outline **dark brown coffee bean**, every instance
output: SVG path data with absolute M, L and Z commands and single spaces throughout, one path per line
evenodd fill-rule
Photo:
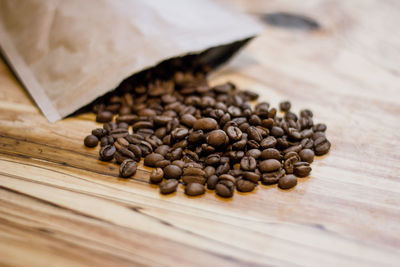
M 130 158 L 117 151 L 116 151 L 114 155 L 114 158 L 118 164 L 121 164 L 124 160 L 129 159 L 130 159 Z
M 162 155 L 156 153 L 152 153 L 145 156 L 144 161 L 144 165 L 147 166 L 151 167 L 155 167 L 157 162 L 165 159 L 164 158 Z
M 250 156 L 246 156 L 241 159 L 240 164 L 241 169 L 245 171 L 253 171 L 255 170 L 257 166 L 257 162 L 256 159 Z
M 236 187 L 238 191 L 243 192 L 249 192 L 253 191 L 256 185 L 252 182 L 248 180 L 240 179 L 239 179 L 236 184 Z
M 185 194 L 189 195 L 190 196 L 196 196 L 201 195 L 205 193 L 205 188 L 203 184 L 193 182 L 193 183 L 188 184 L 185 188 Z
M 169 151 L 170 149 L 170 147 L 166 145 L 160 145 L 162 146 L 158 146 L 154 151 L 154 152 L 159 154 L 165 157 Z
M 234 176 L 232 177 L 238 178 L 242 176 L 243 174 L 243 170 L 239 169 L 233 169 L 229 170 L 228 174 Z
M 312 138 L 314 142 L 319 138 L 322 137 L 326 138 L 325 132 L 319 132 L 321 131 L 317 132 L 314 133 Z
M 235 150 L 244 150 L 245 147 L 247 143 L 247 139 L 246 138 L 242 138 L 241 140 L 236 142 L 232 144 L 232 149 Z M 253 139 L 252 141 L 254 141 Z
M 299 151 L 303 148 L 302 147 L 301 145 L 293 145 L 295 146 L 291 146 L 287 148 L 284 150 L 283 151 L 284 154 L 291 152 L 297 152 L 295 153 L 301 152 Z
M 137 162 L 131 159 L 125 159 L 121 164 L 119 170 L 121 178 L 122 177 L 126 178 L 131 176 L 135 174 L 137 169 Z
M 234 126 L 229 126 L 228 128 L 227 126 L 226 132 L 228 136 L 231 140 L 237 141 L 241 139 L 242 137 L 242 132 L 238 127 Z
M 243 178 L 250 181 L 254 183 L 257 183 L 260 179 L 261 175 L 255 172 L 253 172 L 245 171 L 247 172 L 243 172 Z
M 299 157 L 300 155 L 301 160 L 309 163 L 312 163 L 314 159 L 314 151 L 310 149 L 304 149 L 299 152 Z
M 280 102 L 279 106 L 281 111 L 285 112 L 289 111 L 291 107 L 291 103 L 288 101 L 282 101 L 284 102 Z
M 116 122 L 119 123 L 124 122 L 130 125 L 138 121 L 139 119 L 138 115 L 130 114 L 128 115 L 119 116 L 116 118 Z
M 300 161 L 301 160 L 299 155 L 297 155 L 299 154 L 293 151 L 291 151 L 287 153 L 283 156 L 283 159 L 284 161 L 292 157 L 294 157 L 298 160 L 296 161 Z
M 181 160 L 174 160 L 172 163 L 172 164 L 177 166 L 182 169 L 185 167 L 185 162 Z
M 215 188 L 216 190 L 216 194 L 220 196 L 225 198 L 229 198 L 233 196 L 234 190 L 235 189 L 229 186 L 224 183 L 218 183 Z
M 152 153 L 153 150 L 151 145 L 148 142 L 144 141 L 140 141 L 140 143 L 138 145 L 141 151 L 142 155 L 142 157 L 144 157 L 151 153 Z
M 220 155 L 216 154 L 211 154 L 207 156 L 205 163 L 208 165 L 216 166 L 217 165 L 220 163 L 220 159 L 221 159 Z
M 128 148 L 134 155 L 134 158 L 133 159 L 139 162 L 141 157 L 142 157 L 142 152 L 139 146 L 138 145 L 130 144 L 129 143 Z
M 107 135 L 107 131 L 103 128 L 97 128 L 93 130 L 92 131 L 92 135 L 96 136 L 99 140 L 100 139 L 105 136 Z
M 111 121 L 113 117 L 113 113 L 109 111 L 101 111 L 97 114 L 96 119 L 96 121 L 102 123 L 109 122 Z
M 128 147 L 130 143 L 124 138 L 121 137 L 117 139 L 116 142 L 117 143 L 124 147 Z
M 116 151 L 116 150 L 115 146 L 111 145 L 108 145 L 104 146 L 100 149 L 99 154 L 100 160 L 104 161 L 108 161 L 112 160 Z
M 101 147 L 103 147 L 107 145 L 111 145 L 115 142 L 114 141 L 113 137 L 109 136 L 105 136 L 102 138 L 101 139 L 100 143 Z
M 188 139 L 189 142 L 195 144 L 202 142 L 204 138 L 204 134 L 202 130 L 197 130 L 199 131 L 195 131 L 189 134 Z
M 313 126 L 314 133 L 315 132 L 325 132 L 327 128 L 328 127 L 324 124 L 320 123 Z
M 300 111 L 300 116 L 303 117 L 313 117 L 313 115 L 312 111 L 308 109 L 305 109 Z
M 279 169 L 281 167 L 281 163 L 278 160 L 274 159 L 266 159 L 268 160 L 261 161 L 259 164 L 260 171 L 264 173 L 265 172 L 272 172 Z
M 292 140 L 300 140 L 302 137 L 301 133 L 296 129 L 294 128 L 289 128 L 288 131 L 288 135 L 291 139 Z
M 312 129 L 304 129 L 301 133 L 301 137 L 302 139 L 307 138 L 312 138 L 313 134 L 313 133 Z
M 183 180 L 184 184 L 197 183 L 204 184 L 206 181 L 208 179 L 202 176 L 190 175 L 183 175 L 182 178 L 182 182 Z
M 247 151 L 245 155 L 248 156 L 252 157 L 256 159 L 257 159 L 261 157 L 261 151 L 258 149 L 251 149 Z
M 325 154 L 328 153 L 331 146 L 330 142 L 324 137 L 320 137 L 314 141 L 314 147 L 315 155 L 316 155 L 320 156 Z
M 229 174 L 223 174 L 218 177 L 219 179 L 219 181 L 226 180 L 227 180 L 233 183 L 234 185 L 236 182 L 236 181 L 235 177 Z
M 312 169 L 310 166 L 311 165 L 307 162 L 298 162 L 294 164 L 294 174 L 299 177 L 305 177 L 309 175 Z
M 219 176 L 228 172 L 230 169 L 229 163 L 225 163 L 217 167 L 216 171 L 216 175 Z
M 254 140 L 259 143 L 262 139 L 262 135 L 261 134 L 257 128 L 253 126 L 251 126 L 247 129 L 248 137 L 250 140 Z
M 184 114 L 181 118 L 181 123 L 191 128 L 192 128 L 197 120 L 193 115 L 189 114 Z
M 90 147 L 96 147 L 98 145 L 99 139 L 94 135 L 89 135 L 85 137 L 84 142 L 85 146 Z
M 155 125 L 160 126 L 164 126 L 168 124 L 172 119 L 172 118 L 168 116 L 158 115 L 159 116 L 154 116 L 153 120 Z
M 155 167 L 159 168 L 163 168 L 171 164 L 171 161 L 169 160 L 163 159 L 165 160 L 158 161 L 155 165 Z
M 260 142 L 260 144 L 261 148 L 265 149 L 270 148 L 276 147 L 275 146 L 277 142 L 277 141 L 273 136 L 269 136 L 265 138 Z
M 169 179 L 180 179 L 180 178 L 182 175 L 182 169 L 176 165 L 175 165 L 172 164 L 167 166 L 163 169 L 164 173 L 164 178 Z
M 292 157 L 291 157 L 285 160 L 284 164 L 284 168 L 287 174 L 293 174 L 294 168 L 294 164 L 299 161 L 298 157 L 294 156 Z
M 282 128 L 277 126 L 273 126 L 271 129 L 270 134 L 276 137 L 280 137 L 284 135 L 284 132 Z
M 172 161 L 177 160 L 182 158 L 183 149 L 179 147 L 173 150 L 169 153 L 167 155 L 167 159 L 171 160 Z
M 208 177 L 207 182 L 207 188 L 211 190 L 214 190 L 216 186 L 218 181 L 218 177 L 215 175 L 210 175 L 212 176 Z
M 200 168 L 192 167 L 186 167 L 188 168 L 184 168 L 183 173 L 183 175 L 195 176 L 199 176 L 203 177 L 205 176 L 205 172 Z
M 270 148 L 263 150 L 261 154 L 261 158 L 265 160 L 269 159 L 273 159 L 280 160 L 282 159 L 281 153 L 277 149 L 273 148 Z
M 249 140 L 247 143 L 248 148 L 251 149 L 259 149 L 260 147 L 259 143 L 255 140 Z
M 126 137 L 129 133 L 130 132 L 126 129 L 125 129 L 118 128 L 114 129 L 109 132 L 110 134 L 115 140 L 121 137 Z
M 197 130 L 209 131 L 217 129 L 218 125 L 218 124 L 215 119 L 211 118 L 201 118 L 196 121 L 193 126 L 194 129 Z
M 189 133 L 187 129 L 185 128 L 175 128 L 171 133 L 172 138 L 175 140 L 180 140 L 186 137 Z
M 212 131 L 207 135 L 206 140 L 208 144 L 214 147 L 218 147 L 226 145 L 229 141 L 228 137 L 224 131 L 220 130 L 216 130 Z
M 207 178 L 215 174 L 216 171 L 214 167 L 212 166 L 208 166 L 204 168 L 204 171 L 205 175 L 203 175 Z
M 170 179 L 168 180 L 163 182 L 160 186 L 160 193 L 163 194 L 170 194 L 176 191 L 177 190 L 178 182 L 178 181 L 174 179 Z
M 279 180 L 281 178 L 285 175 L 285 170 L 282 168 L 281 168 L 278 170 L 273 172 L 263 173 L 261 177 L 261 182 L 266 185 L 276 184 Z
M 282 189 L 289 189 L 297 185 L 297 179 L 294 175 L 288 174 L 279 179 L 278 186 Z
M 164 173 L 162 169 L 163 168 L 157 168 L 153 170 L 150 175 L 150 182 L 156 184 L 160 183 L 163 179 Z
M 306 138 L 304 139 L 300 142 L 300 146 L 301 145 L 303 149 L 312 149 L 314 145 L 314 144 L 313 140 L 310 138 Z

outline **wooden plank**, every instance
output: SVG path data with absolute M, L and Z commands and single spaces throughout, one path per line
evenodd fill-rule
M 96 125 L 93 114 L 83 114 L 50 125 L 11 74 L 4 63 L 0 63 L 0 265 L 23 266 L 111 266 L 145 265 L 160 266 L 184 265 L 207 266 L 297 265 L 311 266 L 400 266 L 400 131 L 400 57 L 399 50 L 400 38 L 396 33 L 400 8 L 396 1 L 329 1 L 313 0 L 306 3 L 287 1 L 233 1 L 260 18 L 267 13 L 282 11 L 306 15 L 320 24 L 321 28 L 315 31 L 294 30 L 267 26 L 265 33 L 253 42 L 226 66 L 210 76 L 213 84 L 230 80 L 245 88 L 250 88 L 260 93 L 261 99 L 275 105 L 284 99 L 291 100 L 295 111 L 308 106 L 315 112 L 315 120 L 328 124 L 328 136 L 333 145 L 330 153 L 314 162 L 310 178 L 300 179 L 298 186 L 286 192 L 274 186 L 259 186 L 253 193 L 237 193 L 232 200 L 221 199 L 209 190 L 203 197 L 186 197 L 181 186 L 172 196 L 160 196 L 156 186 L 148 184 L 149 169 L 140 164 L 138 173 L 130 180 L 118 178 L 117 164 L 100 162 L 97 157 L 98 148 L 90 149 L 83 146 L 82 140 Z

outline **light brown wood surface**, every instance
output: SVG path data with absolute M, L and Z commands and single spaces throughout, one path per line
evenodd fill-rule
M 311 177 L 300 180 L 294 189 L 283 191 L 274 186 L 260 186 L 252 193 L 244 194 L 238 193 L 230 200 L 223 200 L 210 191 L 203 197 L 186 197 L 181 187 L 173 196 L 160 196 L 156 186 L 148 184 L 149 169 L 142 166 L 134 178 L 129 180 L 118 178 L 117 164 L 97 161 L 98 150 L 83 147 L 82 140 L 96 125 L 93 114 L 86 114 L 49 124 L 4 64 L 0 62 L 0 266 L 139 266 L 253 266 L 400 266 L 400 41 L 398 33 L 400 22 L 399 1 L 314 1 L 234 1 L 257 16 L 269 12 L 284 11 L 308 15 L 322 25 L 318 31 L 291 30 L 267 26 L 265 32 L 226 66 L 211 76 L 212 83 L 230 80 L 242 87 L 254 89 L 265 100 L 276 106 L 280 100 L 290 99 L 295 111 L 309 106 L 314 112 L 316 122 L 325 122 L 328 126 L 327 134 L 332 143 L 331 153 L 314 161 Z

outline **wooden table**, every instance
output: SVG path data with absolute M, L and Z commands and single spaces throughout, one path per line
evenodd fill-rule
M 284 29 L 267 26 L 264 34 L 254 41 L 228 65 L 211 76 L 212 83 L 230 80 L 245 88 L 251 88 L 261 94 L 261 99 L 277 105 L 280 100 L 290 99 L 295 111 L 308 106 L 315 112 L 315 121 L 327 123 L 332 147 L 330 154 L 314 161 L 311 177 L 301 180 L 293 190 L 281 191 L 275 186 L 258 186 L 255 192 L 246 194 L 236 193 L 232 200 L 223 200 L 210 191 L 203 197 L 186 197 L 181 187 L 173 196 L 161 196 L 155 186 L 148 184 L 149 169 L 142 166 L 134 178 L 129 180 L 117 178 L 117 165 L 98 161 L 97 150 L 84 147 L 81 140 L 96 126 L 92 113 L 49 124 L 5 65 L 0 62 L 0 265 L 33 266 L 114 266 L 123 265 L 186 266 L 193 265 L 212 266 L 287 265 L 318 266 L 400 266 L 400 41 L 398 31 L 400 7 L 398 1 L 317 1 L 296 2 L 290 1 L 236 1 L 251 13 L 258 15 L 280 11 L 304 14 L 317 21 L 322 28 L 313 31 Z

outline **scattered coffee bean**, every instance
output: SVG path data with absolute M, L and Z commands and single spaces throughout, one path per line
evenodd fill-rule
M 179 184 L 177 180 L 173 179 L 171 179 L 164 181 L 160 186 L 160 193 L 163 194 L 170 194 L 176 191 L 177 189 L 178 184 Z
M 297 182 L 297 178 L 293 175 L 289 174 L 284 176 L 279 179 L 278 186 L 282 189 L 289 189 L 295 186 L 296 186 Z
M 120 176 L 126 178 L 131 176 L 135 174 L 137 169 L 137 162 L 131 159 L 125 159 L 121 164 L 119 169 L 120 173 Z
M 147 166 L 151 167 L 155 167 L 157 162 L 165 159 L 164 158 L 162 155 L 155 153 L 150 153 L 152 154 L 148 154 L 144 159 L 144 165 Z
M 278 160 L 274 159 L 268 159 L 259 163 L 259 167 L 261 172 L 272 172 L 279 169 L 282 165 Z
M 97 137 L 94 135 L 89 135 L 85 137 L 84 142 L 85 146 L 89 147 L 93 147 L 97 146 L 99 141 L 98 137 Z
M 151 172 L 150 177 L 150 182 L 152 183 L 156 183 L 154 184 L 160 183 L 163 179 L 164 173 L 162 169 L 160 168 L 156 168 Z
M 182 174 L 182 169 L 176 165 L 171 164 L 171 165 L 166 166 L 163 171 L 164 171 L 164 177 L 167 179 L 180 179 L 180 178 Z
M 314 154 L 313 150 L 309 149 L 304 149 L 299 152 L 299 155 L 301 159 L 302 160 L 309 163 L 312 163 L 314 159 Z
M 311 165 L 307 162 L 298 162 L 294 164 L 294 174 L 299 177 L 305 177 L 309 175 L 312 169 L 310 166 Z
M 116 151 L 116 150 L 115 146 L 111 145 L 107 145 L 103 147 L 100 150 L 99 154 L 100 160 L 104 161 L 108 161 L 112 160 Z
M 189 195 L 190 196 L 196 196 L 201 195 L 205 193 L 205 189 L 204 185 L 199 183 L 194 182 L 187 184 L 187 186 L 185 188 L 185 194 Z
M 253 191 L 255 187 L 255 183 L 252 182 L 247 180 L 241 179 L 239 179 L 236 184 L 237 190 L 241 192 L 249 192 Z

